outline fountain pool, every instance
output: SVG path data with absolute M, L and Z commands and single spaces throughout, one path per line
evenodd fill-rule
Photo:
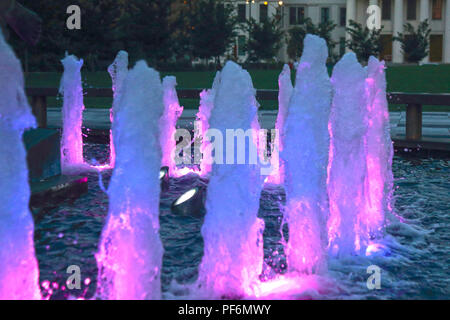
M 333 280 L 317 292 L 307 292 L 297 298 L 338 299 L 427 299 L 448 298 L 450 292 L 448 268 L 448 229 L 450 225 L 450 196 L 448 192 L 450 185 L 450 159 L 425 159 L 401 156 L 394 156 L 393 171 L 395 179 L 395 213 L 403 223 L 395 222 L 388 225 L 385 244 L 390 252 L 386 255 L 374 255 L 367 257 L 352 257 L 344 259 L 328 258 L 328 277 Z M 108 210 L 108 197 L 99 187 L 97 174 L 91 173 L 88 178 L 89 192 L 73 202 L 67 201 L 54 208 L 50 203 L 44 208 L 33 208 L 36 254 L 39 265 L 41 289 L 44 297 L 54 299 L 82 298 L 92 299 L 96 291 L 98 270 L 95 256 Z M 174 285 L 173 280 L 183 284 L 195 281 L 203 254 L 203 242 L 201 234 L 202 219 L 172 215 L 170 208 L 172 201 L 194 186 L 204 186 L 208 181 L 195 175 L 189 175 L 178 178 L 171 178 L 169 191 L 161 192 L 160 223 L 160 234 L 164 250 L 161 278 L 163 299 L 185 297 L 186 291 L 183 286 Z M 285 256 L 281 242 L 280 227 L 282 219 L 280 208 L 286 198 L 281 187 L 264 187 L 261 198 L 259 215 L 265 222 L 263 280 L 285 272 Z M 65 272 L 69 265 L 80 265 L 82 280 L 81 289 L 68 290 L 64 284 L 69 275 Z M 367 266 L 377 264 L 382 269 L 381 290 L 367 290 Z M 109 145 L 87 144 L 84 151 L 86 160 L 103 155 L 98 161 L 107 163 Z M 103 171 L 104 184 L 108 185 L 111 171 Z

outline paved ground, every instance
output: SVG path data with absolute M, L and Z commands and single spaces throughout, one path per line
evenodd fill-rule
M 444 112 L 423 112 L 423 139 L 426 140 L 450 143 L 450 113 Z M 92 129 L 110 129 L 109 109 L 85 109 L 83 117 L 83 125 Z M 393 139 L 405 139 L 405 122 L 406 116 L 405 112 L 390 112 L 391 135 Z M 277 112 L 275 111 L 260 111 L 259 116 L 261 127 L 268 129 L 274 128 Z M 48 123 L 49 127 L 61 127 L 61 113 L 59 108 L 48 108 Z M 178 126 L 187 128 L 192 127 L 195 116 L 196 110 L 188 110 L 184 111 L 178 122 Z

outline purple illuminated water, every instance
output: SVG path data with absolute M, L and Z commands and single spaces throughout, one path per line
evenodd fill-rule
M 385 222 L 385 214 L 392 211 L 392 194 L 393 190 L 392 161 L 394 152 L 390 132 L 388 104 L 386 97 L 386 87 L 385 64 L 370 56 L 367 72 L 366 85 L 367 107 L 367 122 L 368 128 L 366 136 L 366 156 L 367 166 L 365 210 L 361 212 L 358 218 L 357 234 L 359 234 L 358 241 L 358 246 L 364 251 L 368 246 L 371 240 L 383 237 Z
M 113 63 L 108 67 L 108 71 L 110 75 L 112 80 L 113 100 L 110 117 L 112 130 L 110 132 L 110 159 L 109 164 L 112 169 L 115 165 L 115 148 L 114 139 L 115 131 L 117 130 L 115 113 L 116 115 L 119 110 L 121 97 L 125 80 L 128 72 L 128 53 L 124 51 L 120 51 L 117 55 Z
M 326 66 L 328 51 L 325 41 L 317 36 L 307 35 L 304 42 L 304 48 L 302 56 L 297 68 L 296 84 L 290 101 L 283 140 L 284 148 L 281 156 L 285 164 L 285 186 L 287 201 L 284 211 L 284 218 L 289 228 L 289 240 L 286 247 L 288 270 L 306 274 L 323 273 L 326 269 L 326 257 L 325 252 L 326 242 L 326 221 L 328 209 L 328 203 L 326 195 L 326 185 L 329 144 L 328 122 L 330 109 L 332 90 Z
M 108 190 L 110 200 L 107 220 L 102 233 L 97 259 L 99 271 L 97 291 L 101 299 L 161 299 L 161 286 L 160 279 L 163 251 L 159 234 L 159 208 L 160 188 L 159 173 L 161 165 L 161 155 L 159 129 L 159 119 L 163 113 L 163 90 L 158 72 L 149 68 L 143 60 L 128 72 L 116 117 L 114 141 L 116 146 L 116 163 Z
M 290 67 L 288 65 L 284 65 L 283 69 L 278 79 L 279 88 L 278 105 L 278 113 L 276 121 L 275 128 L 279 134 L 274 138 L 277 139 L 274 143 L 275 148 L 278 147 L 278 152 L 276 152 L 272 155 L 271 160 L 273 169 L 273 173 L 268 178 L 266 182 L 274 184 L 284 184 L 285 172 L 283 161 L 278 156 L 283 150 L 285 124 L 288 113 L 290 100 L 294 89 L 292 84 Z
M 234 156 L 234 164 L 213 164 L 206 199 L 206 214 L 202 230 L 204 242 L 204 255 L 199 268 L 198 284 L 202 295 L 219 298 L 223 296 L 236 297 L 243 297 L 252 293 L 262 271 L 263 255 L 262 231 L 264 226 L 263 220 L 257 218 L 262 181 L 258 165 L 237 164 L 235 151 Z M 211 127 L 221 131 L 226 136 L 225 129 L 241 129 L 245 131 L 255 125 L 255 120 L 257 116 L 257 106 L 255 98 L 256 91 L 253 87 L 250 75 L 238 65 L 232 62 L 228 62 L 222 71 L 209 123 Z M 220 157 L 227 158 L 232 150 L 221 150 Z M 249 137 L 246 148 L 251 148 L 255 138 Z M 216 149 L 216 158 L 220 156 Z
M 328 190 L 330 205 L 330 217 L 328 221 L 328 236 L 332 254 L 342 256 L 360 253 L 358 241 L 359 234 L 357 229 L 359 224 L 358 220 L 359 214 L 365 210 L 365 183 L 367 178 L 365 137 L 367 133 L 366 102 L 365 88 L 366 78 L 366 71 L 358 62 L 354 53 L 347 53 L 336 65 L 333 71 L 332 80 L 334 91 L 330 124 L 332 155 L 330 161 L 328 183 Z
M 295 298 L 360 296 L 366 281 L 359 281 L 355 290 L 347 282 L 355 273 L 360 280 L 367 276 L 366 267 L 374 263 L 394 274 L 396 270 L 388 264 L 393 261 L 402 268 L 418 255 L 417 250 L 426 245 L 426 232 L 399 222 L 393 215 L 392 162 L 393 153 L 389 130 L 384 63 L 371 57 L 367 68 L 361 67 L 353 53 L 346 54 L 335 66 L 331 81 L 325 65 L 328 53 L 325 41 L 317 36 L 306 35 L 302 57 L 298 65 L 295 87 L 291 84 L 289 67 L 285 66 L 279 78 L 279 112 L 276 125 L 282 162 L 272 157 L 272 165 L 277 165 L 264 190 L 261 162 L 250 163 L 250 150 L 264 150 L 266 144 L 259 134 L 256 94 L 250 74 L 231 61 L 216 76 L 212 89 L 202 92 L 195 139 L 203 141 L 199 151 L 204 154 L 199 170 L 191 167 L 177 168 L 175 161 L 176 143 L 174 137 L 177 121 L 183 110 L 178 101 L 175 77 L 166 77 L 161 84 L 160 74 L 141 61 L 129 72 L 126 52 L 120 52 L 108 70 L 113 80 L 114 101 L 109 166 L 115 166 L 107 191 L 108 199 L 89 178 L 91 191 L 74 204 L 82 214 L 70 216 L 70 203 L 55 209 L 56 221 L 38 214 L 36 218 L 40 228 L 36 240 L 40 255 L 42 289 L 49 298 L 55 292 L 64 297 L 73 297 L 62 284 L 49 276 L 58 262 L 58 279 L 67 262 L 55 261 L 55 255 L 65 255 L 69 245 L 81 247 L 74 257 L 66 259 L 85 264 L 86 248 L 92 249 L 84 283 L 87 291 L 95 282 L 95 298 L 108 299 L 216 298 Z M 0 272 L 0 297 L 40 298 L 32 238 L 33 226 L 28 209 L 29 191 L 22 138 L 23 131 L 35 124 L 24 94 L 20 64 L 2 38 L 0 42 L 0 91 L 5 98 L 0 105 L 0 135 L 5 142 L 0 153 L 0 198 L 0 258 L 8 263 Z M 65 69 L 60 90 L 64 97 L 63 115 L 62 160 L 64 172 L 85 169 L 81 136 L 83 101 L 80 70 L 83 62 L 72 55 L 62 60 Z M 206 189 L 206 215 L 203 221 L 190 217 L 176 217 L 169 209 L 172 201 L 193 186 Z M 160 166 L 168 166 L 172 175 L 168 192 L 161 195 L 159 176 Z M 230 138 L 234 142 L 231 148 L 216 149 L 219 140 L 209 141 L 208 128 L 221 133 L 225 144 Z M 237 144 L 238 137 L 228 134 L 230 130 L 250 131 L 243 145 Z M 411 250 L 403 241 L 413 239 L 418 245 Z M 245 163 L 240 165 L 238 151 L 244 151 Z M 448 171 L 448 163 L 430 165 Z M 437 258 L 445 250 L 429 248 Z M 390 281 L 394 276 L 387 274 L 388 287 L 398 290 Z M 61 242 L 49 241 L 54 233 Z M 92 264 L 94 250 L 98 271 Z M 165 229 L 160 232 L 160 217 Z M 79 242 L 79 234 L 88 238 Z M 445 288 L 435 293 L 439 297 Z M 102 230 L 97 252 L 98 237 Z
M 164 99 L 163 97 L 164 105 L 164 113 L 160 120 L 160 142 L 162 153 L 162 158 L 161 162 L 162 166 L 168 166 L 170 175 L 178 176 L 175 158 L 176 144 L 175 138 L 176 124 L 183 111 L 183 107 L 179 103 L 176 90 L 176 78 L 172 76 L 167 76 L 163 79 Z
M 36 127 L 36 123 L 24 91 L 24 81 L 21 64 L 12 50 L 5 41 L 0 30 L 0 94 L 1 98 L 0 103 L 0 228 L 0 260 L 2 264 L 0 270 L 0 300 L 20 300 L 41 299 L 41 294 L 39 288 L 39 272 L 35 252 L 33 239 L 34 231 L 34 224 L 29 208 L 30 188 L 28 182 L 28 173 L 25 148 L 22 140 L 22 136 L 25 130 Z
M 64 73 L 62 77 L 59 91 L 63 96 L 62 118 L 63 126 L 61 141 L 61 166 L 63 173 L 68 173 L 72 172 L 74 168 L 84 165 L 83 154 L 82 123 L 82 116 L 84 108 L 83 97 L 83 91 L 81 79 L 81 70 L 83 63 L 82 59 L 78 60 L 75 56 L 71 55 L 65 57 L 62 61 L 64 68 Z
M 211 113 L 214 107 L 214 102 L 220 81 L 220 72 L 217 72 L 211 89 L 203 90 L 200 95 L 200 102 L 199 111 L 196 116 L 196 127 L 195 138 L 201 146 L 199 151 L 202 156 L 202 159 L 200 159 L 200 174 L 203 176 L 207 175 L 210 173 L 212 166 L 212 152 L 211 148 L 212 146 L 207 135 L 207 132 L 210 127 L 209 120 L 211 116 Z

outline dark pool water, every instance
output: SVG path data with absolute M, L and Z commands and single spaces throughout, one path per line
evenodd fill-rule
M 395 217 L 391 217 L 384 242 L 389 249 L 389 254 L 370 257 L 354 257 L 345 260 L 329 259 L 329 277 L 334 280 L 334 288 L 320 298 L 331 299 L 450 299 L 450 237 L 449 233 L 450 219 L 450 158 L 421 159 L 396 155 L 393 165 L 395 180 Z M 48 204 L 43 208 L 33 208 L 35 223 L 35 246 L 39 264 L 41 289 L 46 298 L 56 299 L 93 298 L 96 290 L 97 269 L 95 255 L 108 208 L 108 198 L 99 186 L 98 174 L 88 174 L 89 192 L 77 200 L 68 200 L 55 206 Z M 171 179 L 169 191 L 161 193 L 160 214 L 160 233 L 165 251 L 163 259 L 162 279 L 163 293 L 169 291 L 171 282 L 188 283 L 195 280 L 203 251 L 203 242 L 200 232 L 203 219 L 177 216 L 171 213 L 170 206 L 175 199 L 194 185 L 206 185 L 205 181 L 193 175 L 176 179 Z M 282 215 L 279 209 L 285 199 L 282 188 L 271 187 L 262 192 L 259 216 L 265 220 L 266 228 L 264 233 L 265 261 L 263 278 L 286 271 L 280 232 Z M 368 266 L 373 264 L 381 267 L 381 290 L 369 290 L 366 285 Z M 68 290 L 65 284 L 70 274 L 65 272 L 70 265 L 80 266 L 82 278 L 81 289 Z M 88 144 L 85 149 L 85 158 L 90 159 L 95 155 L 99 163 L 106 162 L 107 145 Z M 101 177 L 107 187 L 111 172 L 104 171 Z M 103 159 L 97 155 L 104 155 Z

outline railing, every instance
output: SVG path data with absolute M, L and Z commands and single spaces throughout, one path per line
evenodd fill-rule
M 406 140 L 417 141 L 422 139 L 422 105 L 445 106 L 450 106 L 450 94 L 411 93 L 398 93 L 394 92 L 387 94 L 387 99 L 389 103 L 406 105 Z M 26 88 L 27 95 L 31 97 L 33 112 L 37 119 L 39 127 L 44 128 L 47 126 L 47 97 L 56 97 L 59 91 L 55 88 Z M 88 88 L 84 89 L 85 97 L 112 97 L 113 94 L 111 88 Z M 198 99 L 202 89 L 177 89 L 179 99 Z M 257 90 L 257 100 L 278 100 L 278 90 Z

